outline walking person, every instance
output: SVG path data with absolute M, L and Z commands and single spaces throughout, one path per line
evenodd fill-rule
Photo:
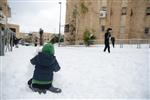
M 36 47 L 38 42 L 38 38 L 36 37 L 35 36 L 34 46 Z
M 23 38 L 17 38 L 14 34 L 13 36 L 13 47 L 15 45 L 16 48 L 18 48 L 18 45 L 19 41 Z M 10 42 L 10 44 L 11 44 L 11 43 Z
M 115 46 L 115 37 L 111 37 L 111 41 L 114 49 Z
M 43 35 L 44 31 L 41 27 L 39 32 L 40 36 L 40 46 L 43 46 Z
M 106 39 L 104 41 L 105 45 L 104 52 L 105 52 L 107 48 L 109 53 L 110 53 L 110 49 L 109 40 L 111 36 L 112 29 L 110 28 L 108 28 L 106 32 L 104 38 Z

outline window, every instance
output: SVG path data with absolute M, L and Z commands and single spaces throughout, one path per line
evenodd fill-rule
M 100 18 L 106 18 L 106 14 L 107 16 L 106 11 L 100 11 L 99 19 Z
M 69 32 L 69 24 L 66 24 L 65 27 L 65 32 Z
M 101 7 L 101 11 L 107 11 L 107 7 Z
M 150 15 L 150 7 L 147 7 L 146 10 L 146 15 Z
M 0 7 L 0 18 L 3 18 L 2 7 Z
M 2 7 L 0 5 L 0 9 L 2 12 Z
M 32 36 L 32 33 L 29 33 L 28 36 Z
M 145 34 L 149 34 L 150 32 L 150 28 L 148 27 L 146 27 L 144 32 Z
M 100 10 L 99 14 L 100 12 L 99 18 L 105 18 L 107 13 L 107 7 L 101 7 Z
M 105 26 L 103 24 L 101 27 L 101 31 L 104 32 L 105 30 Z
M 120 33 L 123 34 L 125 33 L 125 26 L 121 26 L 120 29 Z
M 16 29 L 14 28 L 10 28 L 11 30 L 12 31 L 16 33 Z
M 127 7 L 122 7 L 121 15 L 126 15 L 127 13 Z

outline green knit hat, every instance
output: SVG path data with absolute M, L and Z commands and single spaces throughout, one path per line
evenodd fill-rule
M 48 55 L 53 54 L 54 54 L 54 48 L 53 44 L 49 43 L 48 43 L 44 45 L 42 49 L 42 52 L 48 54 Z

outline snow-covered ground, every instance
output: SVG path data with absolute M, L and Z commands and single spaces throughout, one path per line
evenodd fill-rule
M 29 46 L 21 46 L 18 48 L 14 48 L 13 52 L 7 52 L 4 57 L 0 57 L 1 75 L 1 100 L 18 99 L 59 99 L 71 99 L 69 98 L 83 99 L 132 99 L 136 100 L 141 99 L 150 99 L 150 94 L 149 90 L 150 90 L 149 84 L 150 76 L 150 49 L 147 45 L 143 45 L 141 49 L 137 49 L 136 46 L 131 45 L 127 45 L 123 48 L 119 48 L 119 45 L 115 48 L 111 48 L 111 53 L 103 52 L 103 46 L 85 47 L 55 47 L 55 54 L 61 67 L 61 71 L 55 73 L 54 78 L 54 86 L 58 87 L 62 89 L 62 94 L 56 94 L 49 92 L 46 94 L 41 94 L 35 93 L 30 90 L 27 85 L 27 81 L 32 77 L 34 66 L 30 64 L 30 59 L 37 53 L 38 49 L 37 47 Z

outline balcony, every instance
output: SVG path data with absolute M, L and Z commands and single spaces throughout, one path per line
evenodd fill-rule
M 6 22 L 6 17 L 3 13 L 0 7 L 0 24 L 5 24 Z

